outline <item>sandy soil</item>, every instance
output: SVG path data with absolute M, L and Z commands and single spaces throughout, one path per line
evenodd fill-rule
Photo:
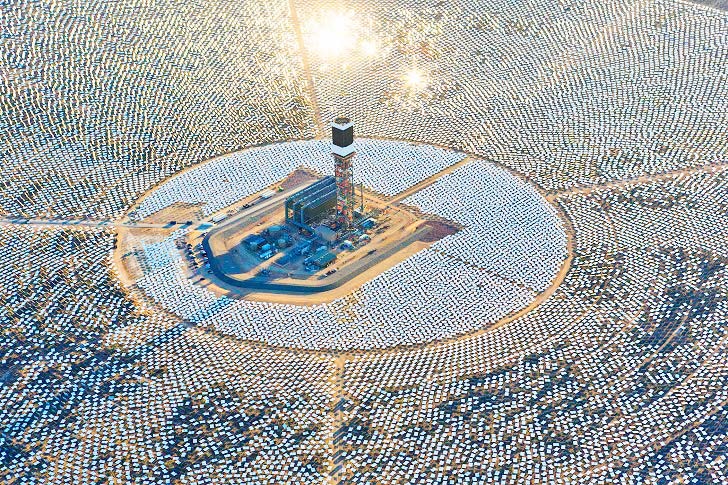
M 258 293 L 252 292 L 243 294 L 229 290 L 226 285 L 211 274 L 204 274 L 206 280 L 203 286 L 221 296 L 225 296 L 253 301 L 293 304 L 297 305 L 308 306 L 330 302 L 338 298 L 344 297 L 378 275 L 395 265 L 403 261 L 418 252 L 430 246 L 430 244 L 420 241 L 416 241 L 369 269 L 357 275 L 334 290 L 318 293 L 301 295 L 282 292 L 272 292 Z
M 171 233 L 174 228 L 165 229 L 149 228 L 136 228 L 120 226 L 116 228 L 117 234 L 117 248 L 113 254 L 114 265 L 117 269 L 118 277 L 125 286 L 132 286 L 143 274 L 135 253 L 139 246 L 138 242 L 141 238 L 152 241 L 156 240 L 161 241 Z
M 158 223 L 163 224 L 173 220 L 179 223 L 187 221 L 195 221 L 202 218 L 202 204 L 193 204 L 181 203 L 177 202 L 145 218 L 143 222 Z
M 279 184 L 284 190 L 295 189 L 301 187 L 302 185 L 311 183 L 320 178 L 320 176 L 307 169 L 299 168 L 293 172 Z

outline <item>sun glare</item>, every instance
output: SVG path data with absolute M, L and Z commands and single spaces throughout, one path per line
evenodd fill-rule
M 412 89 L 417 90 L 421 89 L 425 87 L 427 83 L 425 76 L 421 71 L 416 69 L 412 69 L 405 75 L 404 79 L 407 86 Z
M 313 49 L 316 54 L 325 58 L 332 58 L 339 57 L 348 53 L 357 45 L 358 36 L 354 20 L 351 15 L 340 13 L 330 12 L 322 16 L 322 20 L 317 22 L 312 26 L 313 44 Z
M 369 40 L 365 40 L 361 42 L 360 48 L 363 54 L 368 57 L 372 57 L 376 55 L 378 51 L 378 47 L 374 41 Z

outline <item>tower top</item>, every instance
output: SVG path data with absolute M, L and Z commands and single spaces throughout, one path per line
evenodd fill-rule
M 353 127 L 353 123 L 351 122 L 350 118 L 346 117 L 337 117 L 332 124 L 332 128 L 337 128 L 341 130 L 344 130 L 350 127 Z
M 345 157 L 352 155 L 355 151 L 354 142 L 353 124 L 349 118 L 343 117 L 337 117 L 331 125 L 332 131 L 332 151 L 334 155 Z

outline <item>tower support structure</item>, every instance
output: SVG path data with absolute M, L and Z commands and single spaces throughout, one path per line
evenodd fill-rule
M 337 190 L 336 218 L 339 229 L 347 229 L 352 226 L 355 206 L 355 188 L 353 178 L 353 160 L 356 154 L 353 142 L 353 124 L 349 118 L 339 117 L 332 124 L 332 153 L 334 160 L 334 174 Z

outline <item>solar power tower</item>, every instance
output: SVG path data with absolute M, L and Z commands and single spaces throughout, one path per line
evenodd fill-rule
M 337 188 L 337 224 L 339 229 L 349 228 L 353 222 L 353 213 L 355 206 L 355 188 L 353 180 L 353 170 L 352 161 L 356 153 L 353 142 L 353 124 L 349 118 L 343 117 L 337 117 L 332 124 L 332 152 L 335 162 L 334 174 Z

